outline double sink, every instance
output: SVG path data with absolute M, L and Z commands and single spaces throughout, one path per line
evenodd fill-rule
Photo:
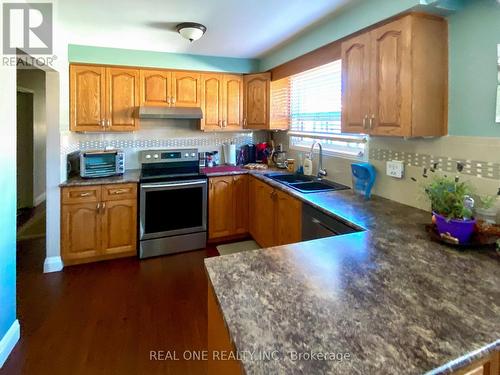
M 298 191 L 302 193 L 322 192 L 329 191 L 344 190 L 349 189 L 348 187 L 331 181 L 324 180 L 320 180 L 314 177 L 296 174 L 270 173 L 272 174 L 266 174 L 265 176 L 269 178 L 285 185 Z

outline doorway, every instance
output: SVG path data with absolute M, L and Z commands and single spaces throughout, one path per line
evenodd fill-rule
M 38 239 L 44 240 L 46 231 L 46 212 L 45 208 L 46 172 L 46 144 L 45 71 L 38 69 L 17 69 L 17 91 L 16 95 L 17 103 L 17 160 L 16 165 L 17 171 L 17 242 Z

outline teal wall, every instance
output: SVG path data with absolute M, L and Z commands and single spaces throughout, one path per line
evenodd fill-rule
M 258 71 L 259 65 L 258 60 L 254 59 L 248 59 L 195 55 L 148 51 L 134 50 L 111 48 L 76 45 L 69 44 L 68 49 L 68 59 L 70 62 L 91 63 L 117 65 L 178 69 L 242 73 L 249 73 Z
M 469 136 L 479 136 L 500 137 L 500 124 L 495 123 L 497 79 L 497 46 L 500 42 L 500 5 L 494 0 L 470 0 L 463 10 L 449 17 L 449 89 L 449 131 L 450 135 Z
M 3 66 L 0 70 L 0 82 L 2 82 L 2 89 L 0 93 L 0 125 L 2 129 L 2 135 L 0 139 L 0 237 L 0 341 L 7 331 L 12 325 L 16 319 L 16 119 L 15 115 L 16 109 L 16 91 L 15 70 L 11 72 L 2 71 Z
M 420 4 L 419 0 L 362 0 L 346 8 L 331 16 L 332 17 L 294 39 L 280 48 L 263 57 L 260 64 L 260 68 L 264 71 L 272 68 L 336 40 L 340 39 L 353 33 L 411 8 Z

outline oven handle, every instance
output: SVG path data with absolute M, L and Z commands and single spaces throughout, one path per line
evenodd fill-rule
M 195 181 L 176 182 L 168 183 L 148 184 L 141 184 L 141 188 L 154 188 L 175 187 L 181 187 L 194 185 L 207 184 L 207 180 L 193 180 Z

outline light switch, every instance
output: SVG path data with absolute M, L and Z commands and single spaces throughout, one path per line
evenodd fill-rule
M 386 173 L 387 175 L 395 178 L 402 179 L 404 175 L 404 162 L 402 161 L 393 160 L 391 161 L 387 161 L 386 168 Z

